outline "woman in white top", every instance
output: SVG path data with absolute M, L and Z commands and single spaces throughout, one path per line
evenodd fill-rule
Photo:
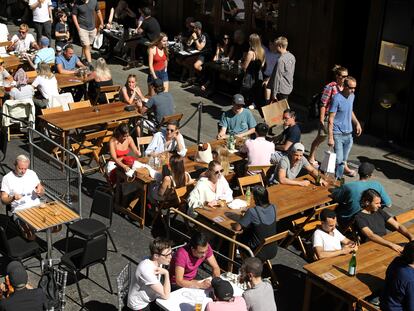
M 10 83 L 13 81 L 13 78 L 6 69 L 5 69 L 3 65 L 4 63 L 4 59 L 2 58 L 0 58 L 0 86 L 4 86 L 4 82 L 7 81 Z
M 219 206 L 219 200 L 224 200 L 227 202 L 233 201 L 232 191 L 223 173 L 223 169 L 219 161 L 213 160 L 208 165 L 207 177 L 200 178 L 192 192 L 190 193 L 188 201 L 189 208 L 188 213 L 190 215 L 194 215 L 194 209 L 206 205 L 210 207 Z
M 31 85 L 39 91 L 34 100 L 35 105 L 40 108 L 44 108 L 48 107 L 48 104 L 52 98 L 52 96 L 56 96 L 59 95 L 58 83 L 54 74 L 51 72 L 49 64 L 41 62 L 38 67 L 37 72 L 37 76 Z

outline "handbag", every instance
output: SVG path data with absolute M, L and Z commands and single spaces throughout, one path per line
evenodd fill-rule
M 98 49 L 100 49 L 103 43 L 103 33 L 99 33 L 95 38 L 93 44 L 93 48 Z
M 326 150 L 324 153 L 324 157 L 322 162 L 320 166 L 320 170 L 325 173 L 335 173 L 336 159 L 336 153 L 335 153 L 331 150 Z
M 290 107 L 286 99 L 282 100 L 273 102 L 267 105 L 262 107 L 262 111 L 266 124 L 270 127 L 277 125 L 282 125 L 283 123 L 283 112 Z

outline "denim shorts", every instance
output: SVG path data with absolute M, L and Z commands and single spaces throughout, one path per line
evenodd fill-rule
M 160 79 L 164 82 L 165 82 L 169 81 L 168 72 L 163 69 L 164 70 L 156 71 L 155 72 L 155 73 L 158 79 Z M 147 78 L 147 82 L 148 84 L 152 84 L 154 80 L 153 76 L 150 73 Z

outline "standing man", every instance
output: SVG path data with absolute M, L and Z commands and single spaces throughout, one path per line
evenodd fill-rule
M 295 68 L 296 59 L 295 59 L 294 55 L 287 50 L 288 44 L 287 38 L 283 37 L 278 37 L 275 43 L 277 52 L 281 55 L 280 56 L 276 66 L 274 68 L 271 76 L 267 86 L 271 91 L 271 97 L 274 101 L 276 99 L 278 100 L 287 99 L 289 95 L 293 89 L 293 79 Z
M 97 0 L 77 0 L 74 5 L 72 11 L 72 18 L 76 28 L 78 32 L 82 47 L 82 53 L 85 57 L 88 63 L 91 64 L 91 45 L 92 45 L 97 33 L 95 26 L 96 25 L 95 18 L 95 11 L 97 15 L 100 23 L 99 28 L 101 31 L 104 27 L 103 19 L 102 17 Z
M 53 20 L 53 9 L 51 0 L 29 0 L 29 4 L 30 8 L 33 12 L 33 19 L 35 31 L 37 36 L 36 41 L 40 44 L 41 37 L 44 35 L 51 41 L 51 31 Z
M 350 76 L 345 79 L 343 90 L 335 95 L 332 102 L 329 113 L 328 128 L 328 134 L 329 138 L 328 142 L 328 146 L 333 147 L 336 154 L 336 170 L 335 175 L 337 179 L 342 178 L 345 168 L 345 164 L 348 158 L 353 142 L 352 132 L 353 132 L 352 124 L 354 124 L 356 129 L 356 135 L 360 136 L 362 132 L 361 126 L 353 111 L 353 104 L 355 97 L 354 93 L 356 88 L 356 79 Z M 345 171 L 345 174 L 353 178 L 356 174 L 354 170 Z

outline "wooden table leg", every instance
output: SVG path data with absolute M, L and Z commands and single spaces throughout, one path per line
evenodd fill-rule
M 142 204 L 141 207 L 140 216 L 142 221 L 141 222 L 141 228 L 143 229 L 145 225 L 146 208 L 147 202 L 146 204 L 147 198 L 147 190 L 148 184 L 146 183 L 144 183 L 143 190 L 143 195 L 141 200 Z
M 308 276 L 307 275 L 306 279 L 304 296 L 303 305 L 302 311 L 307 311 L 309 310 L 311 295 L 312 285 L 312 281 L 310 277 Z

